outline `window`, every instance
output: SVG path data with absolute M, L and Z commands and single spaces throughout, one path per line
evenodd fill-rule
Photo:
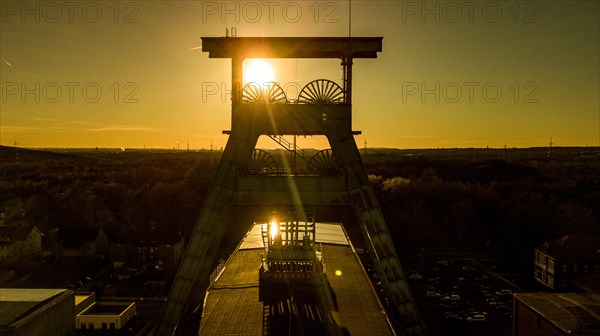
M 575 263 L 575 265 L 573 265 L 573 272 L 578 272 L 578 267 Z
M 554 259 L 550 258 L 548 258 L 547 261 L 548 271 L 552 273 L 554 273 Z
M 588 265 L 584 265 L 584 271 L 585 273 L 589 272 L 589 266 Z
M 107 329 L 107 323 L 104 323 L 103 321 L 102 325 L 102 329 Z
M 562 267 L 562 271 L 565 272 L 567 272 L 567 265 L 563 265 Z
M 115 329 L 115 323 L 110 323 L 110 329 Z
M 94 329 L 94 324 L 93 323 L 89 323 L 88 325 L 89 329 L 93 329 L 92 330 Z

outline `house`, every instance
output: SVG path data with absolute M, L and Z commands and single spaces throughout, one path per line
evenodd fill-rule
M 513 304 L 513 336 L 532 336 L 537 335 L 544 336 L 577 335 L 600 335 L 600 295 L 596 294 L 562 293 L 519 293 L 514 295 Z
M 42 252 L 42 233 L 34 226 L 25 227 L 19 226 L 0 226 L 0 265 L 9 266 L 35 256 L 41 256 Z
M 64 260 L 73 258 L 85 259 L 106 254 L 108 247 L 108 241 L 107 236 L 101 228 L 97 227 L 72 227 L 67 228 L 60 228 L 57 234 L 57 251 L 56 256 Z
M 184 239 L 180 232 L 167 237 L 158 237 L 154 234 L 138 234 L 130 236 L 137 236 L 138 240 L 111 243 L 109 247 L 109 253 L 114 265 L 142 265 L 144 269 L 157 271 L 165 273 L 169 275 L 174 275 L 178 267 L 184 251 Z
M 600 235 L 570 234 L 545 243 L 535 249 L 534 270 L 534 277 L 537 282 L 551 289 L 560 290 L 572 287 L 574 280 L 589 273 L 596 273 L 600 272 Z
M 167 273 L 173 274 L 177 271 L 179 264 L 184 252 L 184 240 L 180 232 L 178 235 L 160 240 L 149 240 L 141 241 L 137 246 L 137 251 L 138 260 L 147 264 L 154 265 L 155 270 L 164 271 Z

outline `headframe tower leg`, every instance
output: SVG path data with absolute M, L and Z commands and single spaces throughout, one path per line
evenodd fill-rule
M 216 251 L 226 230 L 231 214 L 232 195 L 235 188 L 235 179 L 240 167 L 240 158 L 250 155 L 256 144 L 257 137 L 247 134 L 240 136 L 231 136 L 226 146 L 216 174 L 193 230 L 180 266 L 174 280 L 168 300 L 162 313 L 162 317 L 155 335 L 172 335 L 184 314 L 201 302 L 201 293 L 192 289 L 205 289 L 212 269 Z M 195 297 L 191 297 L 192 292 Z

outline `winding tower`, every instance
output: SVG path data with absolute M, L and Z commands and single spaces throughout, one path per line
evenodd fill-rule
M 232 69 L 232 119 L 230 131 L 224 131 L 229 137 L 214 179 L 194 228 L 156 331 L 156 335 L 172 335 L 183 316 L 201 302 L 202 291 L 207 287 L 215 258 L 215 253 L 230 222 L 233 206 L 246 205 L 268 209 L 293 209 L 304 221 L 313 216 L 305 209 L 342 206 L 352 208 L 356 219 L 390 301 L 397 308 L 401 321 L 401 334 L 414 335 L 424 334 L 424 328 L 417 311 L 405 276 L 377 200 L 367 177 L 354 137 L 358 132 L 352 131 L 352 67 L 354 58 L 375 58 L 382 49 L 382 37 L 202 37 L 203 52 L 209 52 L 209 58 L 230 58 Z M 343 82 L 341 86 L 331 80 L 318 79 L 306 84 L 296 99 L 290 99 L 278 84 L 259 85 L 252 83 L 243 86 L 242 65 L 246 58 L 282 58 L 341 59 Z M 268 136 L 292 154 L 290 163 L 281 169 L 269 153 L 255 148 L 260 136 Z M 289 141 L 284 136 L 314 136 L 326 136 L 331 148 L 312 154 L 297 148 L 295 141 Z

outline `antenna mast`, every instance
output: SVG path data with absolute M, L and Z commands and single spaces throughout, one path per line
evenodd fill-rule
M 352 9 L 352 5 L 351 0 L 349 0 L 349 22 L 348 33 L 348 37 L 351 37 L 351 21 Z

